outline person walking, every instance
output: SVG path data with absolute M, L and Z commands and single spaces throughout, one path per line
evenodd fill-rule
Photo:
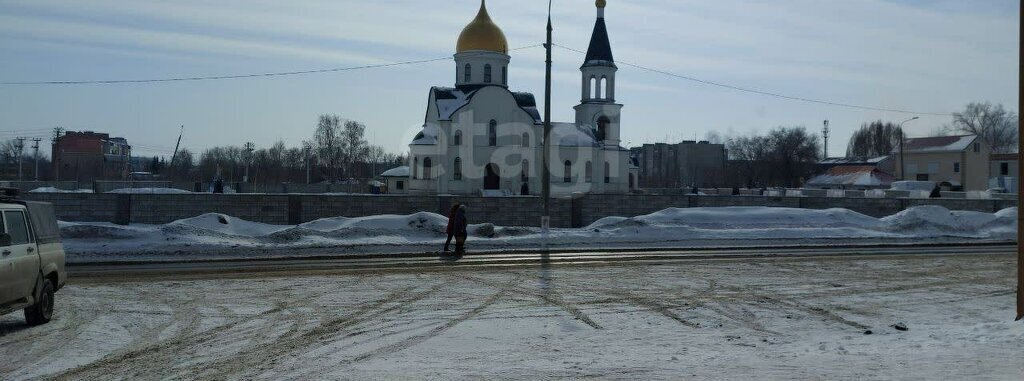
M 445 252 L 450 252 L 449 247 L 451 242 L 454 235 L 454 231 L 453 229 L 455 217 L 460 205 L 460 204 L 456 202 L 452 206 L 448 215 L 448 221 L 446 229 L 446 233 L 447 237 L 443 250 Z
M 468 233 L 467 234 L 468 221 L 466 215 L 466 205 L 459 205 L 454 221 L 453 231 L 456 241 L 455 255 L 461 255 L 465 253 L 465 244 Z

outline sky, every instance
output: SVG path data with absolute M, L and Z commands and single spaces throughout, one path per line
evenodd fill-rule
M 990 101 L 1017 111 L 1020 4 L 1015 0 L 631 0 L 608 0 L 606 19 L 618 69 L 616 99 L 624 105 L 621 128 L 624 145 L 700 139 L 712 131 L 724 136 L 765 132 L 777 126 L 805 126 L 817 132 L 828 119 L 832 130 L 829 155 L 843 155 L 850 134 L 866 120 L 899 121 L 921 115 L 921 119 L 905 124 L 909 136 L 931 135 L 969 102 Z M 461 29 L 475 16 L 480 1 L 228 0 L 92 0 L 88 1 L 2 0 L 0 8 L 0 82 L 144 79 L 245 74 L 336 68 L 451 57 Z M 295 146 L 312 135 L 319 114 L 334 114 L 366 124 L 368 141 L 402 153 L 421 126 L 430 86 L 453 86 L 455 65 L 448 60 L 404 66 L 267 78 L 162 83 L 46 86 L 0 85 L 0 140 L 19 136 L 48 138 L 53 127 L 107 132 L 127 138 L 137 154 L 170 156 L 183 124 L 183 146 L 197 152 L 213 146 L 255 143 L 259 148 L 280 140 Z M 488 0 L 491 18 L 504 30 L 511 49 L 543 43 L 547 2 L 539 0 Z M 594 0 L 554 0 L 554 43 L 585 51 L 595 20 Z M 552 113 L 554 121 L 572 121 L 580 95 L 580 53 L 555 48 Z M 516 91 L 530 91 L 543 100 L 544 50 L 536 47 L 511 51 L 509 86 Z M 638 69 L 623 62 L 695 78 L 803 98 L 940 115 L 872 111 L 779 99 L 712 86 Z

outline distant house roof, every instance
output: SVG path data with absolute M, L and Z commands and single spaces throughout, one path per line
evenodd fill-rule
M 382 177 L 410 177 L 410 166 L 401 166 L 391 169 L 387 170 L 380 175 Z
M 837 166 L 841 165 L 845 166 L 854 165 L 876 165 L 890 158 L 889 156 L 880 156 L 878 157 L 844 157 L 828 158 L 820 161 L 819 164 L 824 165 Z
M 905 140 L 906 152 L 911 153 L 936 152 L 960 152 L 966 150 L 978 137 L 975 135 L 965 135 L 961 136 L 949 136 L 910 138 Z M 893 150 L 893 153 L 899 153 L 901 148 L 897 147 Z
M 1013 153 L 1009 154 L 990 154 L 990 161 L 1019 161 L 1020 153 Z
M 836 186 L 859 187 L 887 187 L 895 180 L 894 176 L 879 170 L 873 166 L 835 166 L 822 174 L 814 177 L 806 182 L 806 186 Z

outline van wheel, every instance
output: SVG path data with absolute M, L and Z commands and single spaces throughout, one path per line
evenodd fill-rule
M 25 318 L 27 323 L 32 326 L 36 326 L 48 323 L 52 318 L 54 306 L 54 290 L 53 286 L 49 280 L 43 280 L 43 288 L 37 303 L 25 309 Z

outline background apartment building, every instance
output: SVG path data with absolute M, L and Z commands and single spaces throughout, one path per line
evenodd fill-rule
M 59 181 L 75 181 L 116 180 L 125 179 L 130 170 L 130 146 L 124 138 L 117 137 L 111 138 L 109 134 L 90 131 L 84 131 L 80 132 L 68 131 L 54 141 L 52 147 L 53 169 L 55 178 Z
M 724 182 L 724 174 L 727 157 L 725 146 L 721 144 L 712 144 L 706 141 L 685 141 L 677 144 L 658 143 L 654 144 L 646 144 L 637 148 L 635 154 L 639 167 L 639 184 L 641 188 L 675 188 L 695 186 L 700 187 L 714 187 L 721 186 Z

